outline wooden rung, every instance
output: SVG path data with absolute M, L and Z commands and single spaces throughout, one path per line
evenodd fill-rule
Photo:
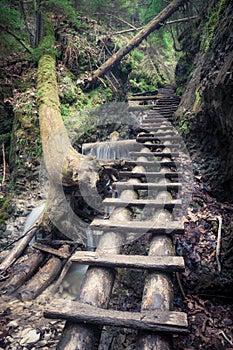
M 161 130 L 167 131 L 171 131 L 175 129 L 172 125 L 164 126 L 166 125 L 162 126 L 161 127 L 161 123 L 160 125 L 157 123 L 142 123 L 144 124 L 140 124 L 139 128 L 145 130 L 147 130 L 152 131 L 150 130 L 157 131 L 163 131 Z
M 147 156 L 152 157 L 150 156 L 157 157 L 178 157 L 179 155 L 179 153 L 177 152 L 132 152 L 134 151 L 128 153 L 130 154 L 128 155 L 133 156 Z
M 153 141 L 157 140 L 162 141 L 180 141 L 181 139 L 182 138 L 178 135 L 168 136 L 164 136 L 161 134 L 160 136 L 154 135 L 149 136 L 145 135 L 141 135 L 137 136 L 137 142 Z
M 177 165 L 177 162 L 171 161 L 136 161 L 131 161 L 127 160 L 126 163 L 126 164 L 131 165 L 137 165 L 145 167 L 155 167 L 159 166 L 174 167 Z
M 125 189 L 142 190 L 167 190 L 167 191 L 180 189 L 182 186 L 182 184 L 180 183 L 171 183 L 163 184 L 151 182 L 141 183 L 121 182 L 114 182 L 112 185 L 113 188 L 116 188 L 121 190 Z
M 170 233 L 182 234 L 184 230 L 183 225 L 178 221 L 174 221 L 167 223 L 162 224 L 158 224 L 154 221 L 140 221 L 118 222 L 120 221 L 115 222 L 110 220 L 98 219 L 94 219 L 90 225 L 90 228 L 100 230 L 106 231 L 106 230 L 118 232 L 136 233 L 143 234 L 149 232 L 156 234 L 172 234 Z
M 188 325 L 186 314 L 182 312 L 166 311 L 161 312 L 156 310 L 155 311 L 133 312 L 127 312 L 112 310 L 107 310 L 76 301 L 60 299 L 57 299 L 52 301 L 45 311 L 44 316 L 48 318 L 53 318 L 64 319 L 75 323 L 99 325 L 106 325 L 152 331 L 160 332 L 179 333 L 186 333 Z
M 172 124 L 174 120 L 172 119 L 174 118 L 161 117 L 161 115 L 157 117 L 153 116 L 155 117 L 148 117 L 142 121 L 145 121 L 147 123 L 160 123 L 160 124 L 165 121 L 166 121 Z
M 124 255 L 103 253 L 82 251 L 77 251 L 79 252 L 74 253 L 70 259 L 74 262 L 87 265 L 96 265 L 106 267 L 130 268 L 135 269 L 144 269 L 160 271 L 167 272 L 179 272 L 183 271 L 185 267 L 183 258 L 179 256 L 159 256 L 157 257 L 153 256 L 131 255 Z
M 127 178 L 145 178 L 145 177 L 149 179 L 152 178 L 169 178 L 169 179 L 173 178 L 177 178 L 181 177 L 182 174 L 179 172 L 147 172 L 141 173 L 137 172 L 125 171 L 121 171 L 120 170 L 119 175 L 121 178 L 129 177 Z
M 170 131 L 159 132 L 155 130 L 155 132 L 151 127 L 151 129 L 147 131 L 148 135 L 144 134 L 143 135 L 139 134 L 137 137 L 151 136 L 156 137 L 160 137 L 160 136 L 164 137 L 172 135 L 175 137 L 179 136 L 175 130 L 174 128 Z M 142 129 L 141 132 L 144 132 L 142 131 L 146 129 Z
M 178 149 L 179 149 L 181 145 L 179 144 L 173 144 L 165 145 L 162 143 L 154 143 L 152 144 L 145 144 L 144 146 L 148 148 L 164 148 L 166 147 L 170 149 L 170 148 L 175 149 L 173 148 Z
M 157 200 L 143 199 L 127 200 L 123 200 L 119 198 L 107 198 L 103 201 L 103 205 L 107 206 L 122 207 L 132 206 L 143 207 L 145 206 L 154 208 L 159 209 L 167 209 L 169 210 L 174 208 L 175 207 L 180 208 L 183 202 L 179 199 L 167 201 L 165 202 Z

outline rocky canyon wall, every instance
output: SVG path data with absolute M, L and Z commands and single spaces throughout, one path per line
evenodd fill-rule
M 233 200 L 233 15 L 233 3 L 229 0 L 210 1 L 200 14 L 201 19 L 192 25 L 192 30 L 188 30 L 180 37 L 184 52 L 177 66 L 176 73 L 178 88 L 184 90 L 179 108 L 176 114 L 176 121 L 190 148 L 195 171 L 203 176 L 204 181 L 210 184 L 215 195 L 222 199 Z

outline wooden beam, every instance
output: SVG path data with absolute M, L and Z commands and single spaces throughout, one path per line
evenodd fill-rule
M 160 166 L 175 167 L 177 164 L 177 162 L 173 161 L 139 161 L 135 160 L 135 161 L 130 160 L 129 162 L 127 159 L 126 164 L 131 165 L 137 165 L 147 167 L 156 167 Z M 170 145 L 169 146 L 170 148 Z
M 120 171 L 119 174 L 120 178 L 128 177 L 133 178 L 143 178 L 145 177 L 149 179 L 150 178 L 167 178 L 171 179 L 172 178 L 176 178 L 181 177 L 182 174 L 179 172 L 147 172 L 141 173 L 137 172 L 125 171 Z
M 157 157 L 178 157 L 179 155 L 179 153 L 177 152 L 129 152 L 129 155 L 132 156 L 140 156 Z
M 141 207 L 145 207 L 143 206 L 159 209 L 159 208 L 171 210 L 175 207 L 180 208 L 182 204 L 182 201 L 178 199 L 175 199 L 168 202 L 168 201 L 165 202 L 157 200 L 151 199 L 142 199 L 128 200 L 124 200 L 117 198 L 107 198 L 103 201 L 103 205 L 107 206 L 122 207 L 132 206 Z
M 174 312 L 170 311 L 160 312 L 152 311 L 154 312 L 126 312 L 111 310 L 107 310 L 99 308 L 86 304 L 75 301 L 59 299 L 57 299 L 50 304 L 44 312 L 44 316 L 48 318 L 54 318 L 65 319 L 74 322 L 86 324 L 102 325 L 107 325 L 137 329 L 143 330 L 179 333 L 187 333 L 187 317 L 185 313 L 181 312 Z
M 72 261 L 77 263 L 89 265 L 108 267 L 126 268 L 155 270 L 158 271 L 169 272 L 184 271 L 184 262 L 183 258 L 179 256 L 169 257 L 165 256 L 165 257 L 160 256 L 160 257 L 147 256 L 135 255 L 130 255 L 110 254 L 102 252 L 101 253 L 95 252 L 80 251 L 73 254 L 71 258 Z
M 166 191 L 172 190 L 176 190 L 181 188 L 183 184 L 179 183 L 172 183 L 162 184 L 150 182 L 144 183 L 140 183 L 120 182 L 116 182 L 112 184 L 112 187 L 115 188 L 122 190 L 124 189 L 143 190 L 168 190 Z
M 60 250 L 60 251 L 57 249 L 52 248 L 48 246 L 37 243 L 35 243 L 31 246 L 36 249 L 53 255 L 56 256 L 61 257 L 59 258 L 67 259 L 70 255 L 69 253 L 63 252 Z
M 158 224 L 153 221 L 138 221 L 120 222 L 116 222 L 108 220 L 100 219 L 94 219 L 90 225 L 90 228 L 93 229 L 106 231 L 106 230 L 118 232 L 135 233 L 143 234 L 149 232 L 156 234 L 161 234 L 180 233 L 182 234 L 184 230 L 183 225 L 178 221 L 174 221 L 167 223 L 162 224 Z

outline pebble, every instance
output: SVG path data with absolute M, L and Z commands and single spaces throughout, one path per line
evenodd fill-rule
M 13 327 L 14 328 L 18 327 L 18 322 L 15 320 L 13 320 L 8 323 L 8 327 Z
M 20 342 L 20 345 L 32 344 L 38 342 L 40 338 L 40 334 L 39 332 L 38 334 L 36 329 L 29 329 L 27 328 L 22 331 L 21 336 L 23 337 Z

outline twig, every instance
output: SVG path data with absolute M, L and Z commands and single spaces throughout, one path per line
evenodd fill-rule
M 224 332 L 224 331 L 221 330 L 219 333 L 220 334 L 221 334 L 226 341 L 232 346 L 233 346 L 233 343 L 230 338 L 229 340 L 229 336 L 228 338 L 227 336 Z
M 2 145 L 2 149 L 3 165 L 3 171 L 2 182 L 2 186 L 4 185 L 6 177 L 6 165 L 5 150 L 5 146 L 3 141 Z
M 219 223 L 217 239 L 216 250 L 216 259 L 218 268 L 218 272 L 221 272 L 221 266 L 219 257 L 220 253 L 221 236 L 222 222 L 222 217 L 220 216 L 217 217 Z
M 176 276 L 179 287 L 181 291 L 181 293 L 184 299 L 186 299 L 186 297 L 182 284 L 181 285 L 180 275 L 177 271 L 176 274 L 175 272 Z

